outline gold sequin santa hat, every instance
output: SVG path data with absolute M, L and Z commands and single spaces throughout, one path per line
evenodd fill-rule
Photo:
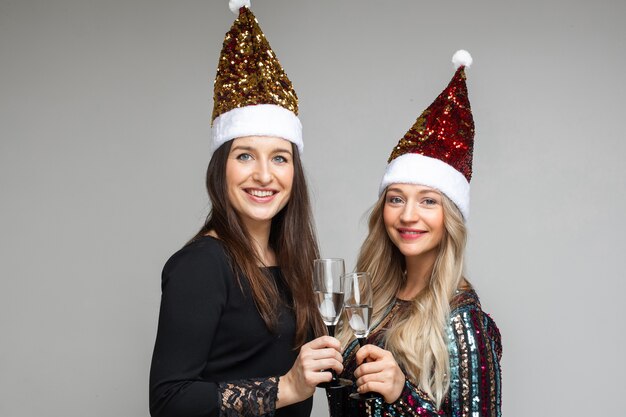
M 265 37 L 254 15 L 250 10 L 250 0 L 229 0 L 229 8 L 238 16 L 225 37 L 214 84 L 214 107 L 212 117 L 212 130 L 211 153 L 231 139 L 247 136 L 271 136 L 283 138 L 297 145 L 299 151 L 303 152 L 302 129 L 301 123 L 298 117 L 298 99 L 293 87 Z
M 461 212 L 466 222 L 469 216 L 469 199 L 474 137 L 474 123 L 467 91 L 465 68 L 472 64 L 472 57 L 467 51 L 459 50 L 453 56 L 452 61 L 455 65 L 456 71 L 450 83 L 428 108 L 420 115 L 414 124 L 394 148 L 388 160 L 388 165 L 379 189 L 379 195 L 383 194 L 389 185 L 395 183 L 404 183 L 424 185 L 439 190 L 454 202 Z

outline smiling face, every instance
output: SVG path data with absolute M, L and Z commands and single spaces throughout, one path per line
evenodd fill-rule
M 421 258 L 426 261 L 434 263 L 437 256 L 439 246 L 444 236 L 444 218 L 441 193 L 433 188 L 419 185 L 407 184 L 392 184 L 387 188 L 383 212 L 383 219 L 388 236 L 394 244 L 406 258 Z
M 294 175 L 293 155 L 291 142 L 277 137 L 268 137 L 248 136 L 234 139 L 226 163 L 226 186 L 230 203 L 248 229 L 271 223 L 272 218 L 286 206 L 290 198 Z

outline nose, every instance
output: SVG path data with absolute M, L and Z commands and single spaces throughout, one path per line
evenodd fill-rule
M 273 175 L 271 169 L 269 162 L 265 161 L 259 161 L 256 165 L 252 178 L 257 182 L 261 184 L 269 184 L 272 180 Z
M 414 223 L 418 221 L 420 217 L 419 214 L 419 209 L 416 204 L 408 202 L 404 206 L 402 211 L 400 217 L 401 222 L 406 223 Z

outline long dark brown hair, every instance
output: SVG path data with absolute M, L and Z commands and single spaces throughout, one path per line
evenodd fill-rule
M 306 342 L 311 329 L 316 336 L 324 334 L 324 327 L 313 298 L 312 287 L 313 261 L 320 256 L 313 224 L 308 190 L 301 161 L 297 147 L 292 144 L 294 175 L 291 193 L 288 203 L 272 220 L 269 241 L 269 245 L 274 251 L 285 282 L 291 293 L 296 320 L 295 346 L 299 347 Z M 268 272 L 258 267 L 263 263 L 251 243 L 251 238 L 229 200 L 226 179 L 226 164 L 233 140 L 229 140 L 214 152 L 207 170 L 206 185 L 212 207 L 203 226 L 191 240 L 193 242 L 213 230 L 223 243 L 230 257 L 231 266 L 238 280 L 246 278 L 249 283 L 255 304 L 269 330 L 274 330 L 277 316 L 277 306 L 275 300 L 279 297 L 277 289 Z

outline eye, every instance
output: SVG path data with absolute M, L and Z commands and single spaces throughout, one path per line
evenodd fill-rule
M 387 201 L 390 204 L 395 205 L 402 204 L 404 201 L 401 197 L 397 196 L 388 196 Z
M 240 153 L 236 158 L 237 160 L 244 161 L 248 161 L 253 159 L 251 155 L 248 153 Z
M 439 201 L 434 198 L 428 197 L 426 197 L 422 199 L 421 204 L 425 206 L 433 206 L 439 204 Z
M 289 162 L 287 158 L 288 157 L 286 157 L 282 155 L 277 155 L 273 157 L 273 161 L 277 163 L 281 164 Z

